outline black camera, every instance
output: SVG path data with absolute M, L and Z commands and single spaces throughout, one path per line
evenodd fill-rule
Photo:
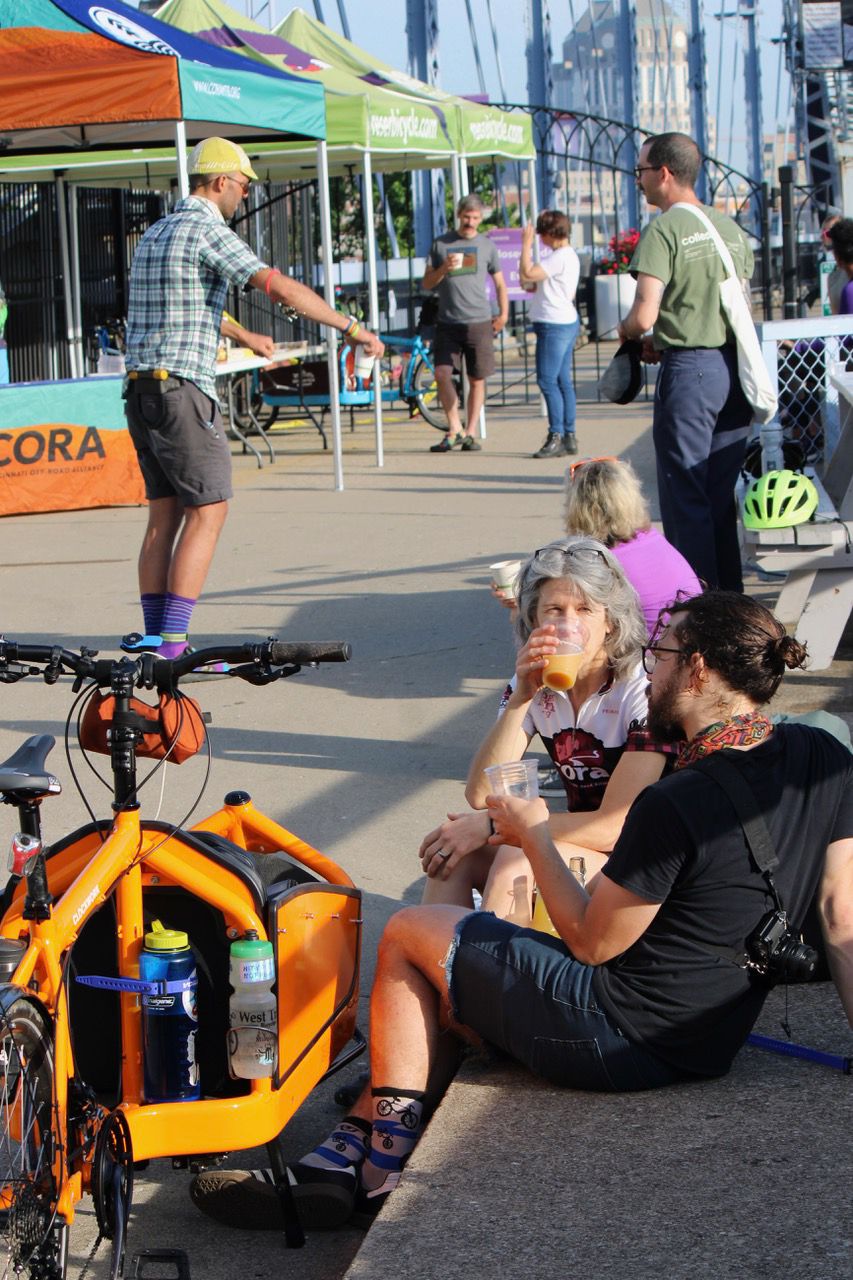
M 811 978 L 817 966 L 818 954 L 816 950 L 803 942 L 789 930 L 787 916 L 783 910 L 776 910 L 767 914 L 746 942 L 749 967 L 773 982 L 804 982 Z

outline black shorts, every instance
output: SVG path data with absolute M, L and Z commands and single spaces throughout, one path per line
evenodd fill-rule
M 464 356 L 468 377 L 477 380 L 484 380 L 495 371 L 493 323 L 489 320 L 470 324 L 447 324 L 438 322 L 433 352 L 435 366 L 450 365 L 457 371 L 461 368 L 461 361 Z
M 187 379 L 170 378 L 164 385 L 168 389 L 161 391 L 154 381 L 142 377 L 128 383 L 125 413 L 149 501 L 175 496 L 183 506 L 196 507 L 228 500 L 232 496 L 230 448 L 225 434 L 218 404 Z

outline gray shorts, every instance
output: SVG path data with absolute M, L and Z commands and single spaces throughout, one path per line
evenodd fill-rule
M 218 404 L 188 380 L 170 377 L 164 384 L 142 376 L 127 384 L 126 417 L 144 481 L 146 496 L 150 501 L 175 496 L 182 506 L 196 507 L 229 500 L 233 493 L 231 479 L 231 452 L 225 433 Z

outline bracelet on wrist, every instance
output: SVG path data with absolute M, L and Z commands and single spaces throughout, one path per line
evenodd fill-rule
M 343 336 L 347 338 L 356 336 L 359 332 L 359 325 L 356 316 L 342 317 L 347 321 L 342 331 Z

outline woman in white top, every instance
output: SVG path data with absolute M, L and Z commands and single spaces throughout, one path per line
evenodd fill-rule
M 569 221 L 565 214 L 555 210 L 545 210 L 539 215 L 535 229 L 545 247 L 551 251 L 539 265 L 532 262 L 534 230 L 530 223 L 523 229 L 520 271 L 522 286 L 536 290 L 529 310 L 536 338 L 536 375 L 539 388 L 546 402 L 549 424 L 548 434 L 543 445 L 533 457 L 544 458 L 578 453 L 575 429 L 576 400 L 572 377 L 572 354 L 579 327 L 575 298 L 579 277 L 579 258 L 569 244 Z

